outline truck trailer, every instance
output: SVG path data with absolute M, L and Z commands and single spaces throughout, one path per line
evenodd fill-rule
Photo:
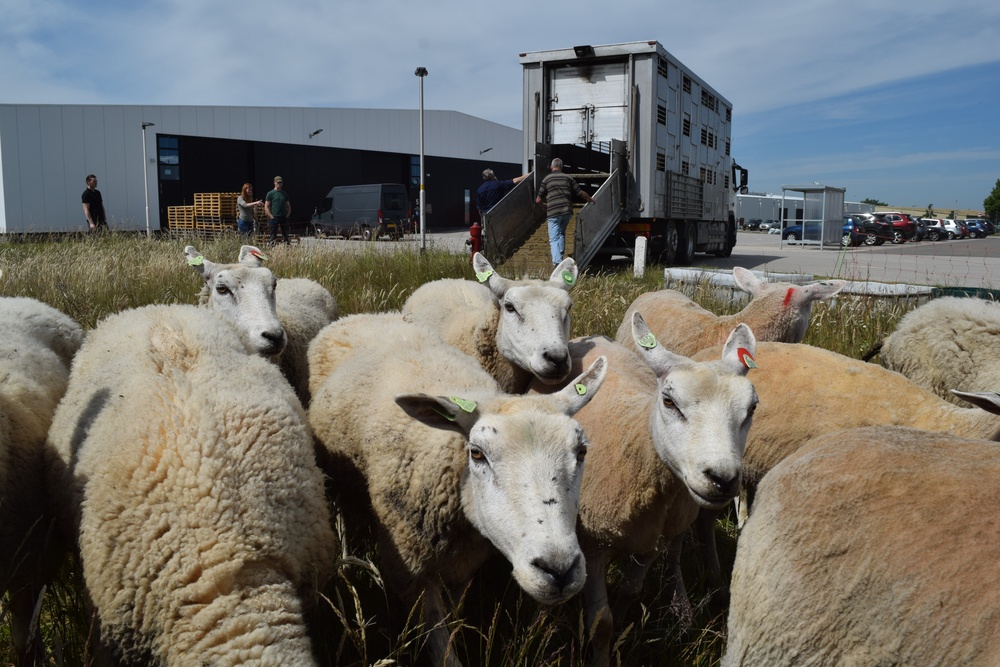
M 564 162 L 563 172 L 574 175 L 596 200 L 577 213 L 573 257 L 584 266 L 598 253 L 632 254 L 637 236 L 647 237 L 649 257 L 667 264 L 689 264 L 697 251 L 728 257 L 736 243 L 735 192 L 747 192 L 747 173 L 730 156 L 732 104 L 654 40 L 599 46 L 585 46 L 523 53 L 518 56 L 523 69 L 523 99 L 524 173 L 534 173 L 530 183 L 535 192 L 551 160 L 559 156 Z M 498 220 L 492 235 L 511 239 L 515 235 Z M 513 200 L 530 201 L 530 195 L 523 194 Z

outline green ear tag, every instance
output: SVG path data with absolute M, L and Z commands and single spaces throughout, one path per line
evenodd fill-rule
M 477 404 L 473 401 L 456 397 L 449 397 L 449 400 L 459 407 L 459 408 L 468 413 L 472 413 L 477 408 Z
M 453 415 L 449 414 L 442 410 L 435 408 L 433 408 L 435 412 L 439 414 L 442 417 L 449 421 L 455 421 L 455 417 Z
M 580 383 L 576 383 L 575 388 L 576 392 L 581 396 L 586 395 L 587 391 L 587 387 Z
M 199 255 L 192 258 L 188 258 L 187 261 L 190 266 L 199 266 L 203 264 L 204 260 L 203 256 Z
M 252 255 L 263 261 L 265 261 L 268 259 L 266 255 L 264 255 L 261 251 L 257 250 L 251 250 L 250 253 Z
M 477 280 L 482 283 L 487 281 L 489 277 L 493 275 L 494 272 L 492 270 L 488 270 L 483 272 L 477 272 L 476 275 Z
M 640 346 L 648 349 L 652 349 L 656 347 L 657 343 L 656 339 L 652 332 L 648 332 L 637 341 Z
M 569 286 L 574 286 L 576 279 L 572 272 L 568 270 L 564 270 L 561 275 L 564 282 Z

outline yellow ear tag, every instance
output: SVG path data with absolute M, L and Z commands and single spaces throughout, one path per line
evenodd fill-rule
M 576 383 L 575 388 L 576 392 L 581 396 L 586 395 L 587 391 L 587 387 L 580 383 Z
M 452 402 L 465 412 L 470 413 L 474 412 L 478 405 L 473 401 L 456 397 L 449 397 L 449 400 Z
M 252 255 L 263 261 L 267 261 L 268 257 L 258 250 L 251 250 L 250 253 Z
M 188 257 L 187 262 L 190 266 L 199 266 L 203 264 L 204 260 L 203 256 L 199 255 L 192 258 Z
M 483 272 L 477 272 L 476 275 L 477 280 L 482 283 L 488 281 L 489 277 L 493 275 L 494 272 L 492 270 L 488 270 Z
M 648 349 L 652 349 L 657 346 L 657 342 L 652 332 L 648 332 L 637 341 L 640 346 Z
M 569 286 L 574 286 L 576 279 L 572 272 L 568 270 L 564 270 L 561 275 L 564 282 Z

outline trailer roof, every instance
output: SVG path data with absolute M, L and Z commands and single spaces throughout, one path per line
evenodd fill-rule
M 677 58 L 671 54 L 657 40 L 648 40 L 595 46 L 589 45 L 581 45 L 565 48 L 519 53 L 519 63 L 524 66 L 545 63 L 571 62 L 576 63 L 590 58 L 599 59 L 639 54 L 656 54 L 677 66 L 704 88 L 710 91 L 731 109 L 733 104 Z

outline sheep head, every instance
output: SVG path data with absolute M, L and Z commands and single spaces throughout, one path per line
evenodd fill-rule
M 205 305 L 225 315 L 235 322 L 248 345 L 261 356 L 272 357 L 281 353 L 287 341 L 284 330 L 277 316 L 275 298 L 276 278 L 270 270 L 255 264 L 250 260 L 243 262 L 235 264 L 217 264 L 206 259 L 192 246 L 187 246 L 184 251 L 188 264 L 203 277 L 206 288 Z
M 568 347 L 572 301 L 568 293 L 576 284 L 579 275 L 577 265 L 572 258 L 565 259 L 554 269 L 548 280 L 511 280 L 498 276 L 487 259 L 477 252 L 472 261 L 478 279 L 488 287 L 497 301 L 500 310 L 496 338 L 497 349 L 502 356 L 515 365 L 527 371 L 545 384 L 557 384 L 566 380 L 572 367 Z
M 457 430 L 464 434 L 468 459 L 462 482 L 462 504 L 464 513 L 476 529 L 496 546 L 512 564 L 514 577 L 526 592 L 541 603 L 557 603 L 581 591 L 585 577 L 585 561 L 577 539 L 576 528 L 584 461 L 589 443 L 582 429 L 572 416 L 589 402 L 604 381 L 608 362 L 603 356 L 565 388 L 552 394 L 525 396 L 494 395 L 473 401 L 452 397 L 411 394 L 397 396 L 396 401 L 408 414 L 434 427 Z
M 704 508 L 720 508 L 739 493 L 741 482 L 742 458 L 747 436 L 758 400 L 753 386 L 746 376 L 748 370 L 756 366 L 754 359 L 756 340 L 748 325 L 739 324 L 730 335 L 724 347 L 721 360 L 706 362 L 697 362 L 666 350 L 649 330 L 641 314 L 633 313 L 633 335 L 639 354 L 657 375 L 658 394 L 651 418 L 651 432 L 658 455 L 674 474 L 685 483 L 693 499 Z

